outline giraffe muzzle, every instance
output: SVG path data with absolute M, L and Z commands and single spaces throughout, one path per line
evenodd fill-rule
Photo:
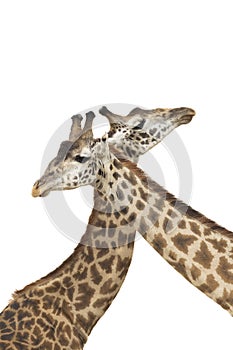
M 178 125 L 186 124 L 190 122 L 195 114 L 196 114 L 194 110 L 190 108 L 185 107 L 181 107 L 179 108 L 172 109 L 170 110 L 171 116 L 171 118 L 175 118 L 177 121 Z
M 47 196 L 50 192 L 52 188 L 50 185 L 50 187 L 44 183 L 43 185 L 39 179 L 38 182 L 37 180 L 33 186 L 32 191 L 32 196 L 36 198 L 37 197 L 43 197 Z

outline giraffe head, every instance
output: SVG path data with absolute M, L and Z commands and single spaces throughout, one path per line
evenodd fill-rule
M 120 149 L 122 149 L 127 156 L 133 161 L 137 161 L 138 157 L 160 142 L 163 138 L 180 125 L 189 123 L 195 114 L 195 110 L 185 107 L 170 109 L 161 109 L 161 108 L 149 110 L 144 110 L 140 108 L 135 108 L 126 116 L 122 116 L 112 113 L 104 106 L 98 111 L 110 121 L 109 143 Z
M 44 174 L 33 186 L 32 195 L 35 197 L 48 195 L 51 191 L 58 190 L 70 190 L 85 185 L 93 185 L 98 183 L 98 178 L 107 163 L 111 157 L 107 144 L 113 144 L 118 150 L 123 151 L 123 154 L 133 162 L 142 154 L 158 143 L 175 128 L 180 125 L 189 122 L 195 113 L 192 109 L 186 108 L 180 108 L 168 110 L 157 109 L 150 111 L 145 111 L 137 108 L 132 111 L 125 118 L 109 112 L 105 106 L 99 111 L 109 119 L 111 127 L 108 135 L 100 139 L 94 140 L 92 130 L 91 130 L 94 113 L 90 112 L 86 114 L 86 122 L 82 131 L 81 124 L 82 116 L 79 115 L 72 117 L 73 123 L 68 141 L 63 141 L 57 155 L 49 164 Z
M 77 115 L 72 117 L 72 121 L 73 121 L 70 134 L 68 140 L 61 143 L 59 150 L 55 158 L 50 162 L 41 178 L 33 185 L 32 195 L 35 197 L 41 196 L 42 197 L 48 195 L 51 191 L 58 190 L 68 190 L 76 188 L 82 185 L 92 184 L 95 179 L 95 173 L 93 167 L 95 167 L 93 160 L 94 153 L 92 150 L 93 139 L 92 126 L 92 122 L 95 116 L 93 112 L 86 113 L 86 122 L 82 130 L 81 125 L 82 115 Z

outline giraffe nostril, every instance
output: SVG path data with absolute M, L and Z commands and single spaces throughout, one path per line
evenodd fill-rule
M 39 180 L 38 180 L 34 183 L 33 187 L 36 189 L 38 189 L 39 185 Z

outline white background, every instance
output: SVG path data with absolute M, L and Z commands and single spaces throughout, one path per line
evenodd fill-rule
M 191 124 L 178 129 L 192 162 L 194 183 L 191 203 L 193 207 L 233 231 L 232 216 L 232 149 L 233 145 L 232 134 L 233 119 L 232 98 L 232 35 L 233 31 L 231 1 L 101 1 L 8 1 L 0 4 L 1 62 L 0 70 L 1 163 L 0 298 L 0 310 L 6 305 L 13 291 L 46 274 L 60 264 L 74 249 L 75 244 L 60 234 L 48 219 L 40 199 L 33 199 L 30 195 L 32 184 L 39 176 L 42 153 L 53 131 L 69 117 L 82 110 L 96 105 L 116 102 L 137 104 L 148 108 L 190 106 L 198 112 Z M 134 258 L 126 280 L 119 294 L 104 317 L 100 320 L 89 338 L 86 349 L 178 349 L 230 348 L 232 344 L 232 320 L 229 314 L 193 287 L 176 272 L 142 239 L 136 243 Z M 176 188 L 173 173 L 166 170 L 166 187 L 175 194 Z M 155 155 L 160 153 L 161 145 L 152 150 Z M 79 201 L 79 189 L 76 194 Z

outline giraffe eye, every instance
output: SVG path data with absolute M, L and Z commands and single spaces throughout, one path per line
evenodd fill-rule
M 90 158 L 91 157 L 85 157 L 80 155 L 76 155 L 75 157 L 75 161 L 80 162 L 78 163 L 83 163 L 87 162 Z
M 138 130 L 142 129 L 145 123 L 145 120 L 142 120 L 139 124 L 134 127 L 133 126 L 133 130 Z

